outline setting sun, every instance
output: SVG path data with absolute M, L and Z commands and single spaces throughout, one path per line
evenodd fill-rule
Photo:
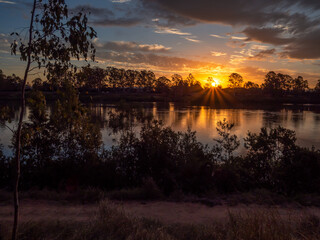
M 213 87 L 217 87 L 219 84 L 218 80 L 214 79 L 213 80 L 211 83 L 212 88 Z

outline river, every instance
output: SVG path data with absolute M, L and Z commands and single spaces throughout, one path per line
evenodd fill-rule
M 139 105 L 139 109 L 144 116 L 151 115 L 156 119 L 162 121 L 165 126 L 169 126 L 178 131 L 187 131 L 188 127 L 197 132 L 197 137 L 199 141 L 205 144 L 211 145 L 215 143 L 213 139 L 218 138 L 216 127 L 218 121 L 225 119 L 230 123 L 234 123 L 234 127 L 231 132 L 237 135 L 241 140 L 241 144 L 238 153 L 244 152 L 243 139 L 247 135 L 248 131 L 258 133 L 262 127 L 274 127 L 281 126 L 295 131 L 298 145 L 309 148 L 313 146 L 320 149 L 320 105 L 303 105 L 297 106 L 289 105 L 285 105 L 269 108 L 264 107 L 251 109 L 218 109 L 202 106 L 182 106 L 172 103 L 165 104 L 161 103 L 145 103 Z M 117 110 L 116 104 L 95 104 L 93 105 L 88 105 L 92 115 L 100 124 L 104 143 L 106 147 L 112 146 L 118 138 L 120 134 L 114 134 L 102 123 L 109 118 L 109 113 Z M 0 125 L 0 142 L 3 146 L 5 155 L 11 155 L 11 151 L 9 147 L 12 136 L 11 131 L 4 125 Z M 18 108 L 16 108 L 11 123 L 5 123 L 12 129 L 16 126 L 18 117 Z M 29 109 L 27 108 L 25 114 L 25 121 L 28 120 Z M 134 128 L 139 133 L 139 125 Z M 47 111 L 50 112 L 50 106 Z

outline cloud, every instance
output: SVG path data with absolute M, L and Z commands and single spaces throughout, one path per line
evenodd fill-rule
M 225 44 L 228 46 L 232 48 L 242 48 L 246 46 L 247 44 L 245 42 L 232 40 L 230 41 L 229 41 Z
M 210 34 L 210 36 L 217 38 L 224 39 L 228 38 L 228 37 L 214 34 Z
M 86 5 L 79 5 L 71 9 L 71 12 L 77 12 L 82 11 L 88 14 L 90 13 L 90 23 L 97 26 L 117 26 L 124 27 L 137 25 L 143 22 L 145 20 L 144 19 L 138 16 L 132 16 L 128 11 L 123 15 L 125 16 L 120 16 L 119 13 L 115 13 L 112 9 L 102 8 L 98 8 L 94 7 L 89 4 L 84 4 Z M 120 2 L 124 4 L 124 1 Z
M 104 17 L 106 18 L 91 21 L 92 24 L 99 26 L 118 26 L 127 27 L 137 25 L 140 23 L 142 23 L 143 20 L 139 18 L 125 18 L 127 17 L 114 18 Z
M 221 52 L 211 51 L 211 55 L 217 57 L 223 56 L 227 55 L 227 53 Z
M 249 59 L 254 60 L 258 60 L 265 59 L 275 54 L 276 53 L 276 49 L 273 48 L 273 49 L 262 50 L 257 53 L 254 55 L 249 57 Z
M 110 9 L 96 8 L 89 5 L 80 5 L 74 9 L 79 9 L 85 7 L 93 15 L 89 18 L 91 23 L 98 26 L 113 26 L 126 27 L 138 25 L 142 25 L 155 28 L 155 32 L 161 34 L 170 34 L 182 36 L 187 40 L 193 42 L 199 42 L 191 33 L 179 30 L 186 26 L 192 26 L 201 23 L 217 23 L 234 26 L 238 29 L 237 35 L 228 35 L 210 34 L 211 37 L 223 39 L 228 39 L 227 46 L 235 48 L 242 48 L 248 45 L 248 41 L 266 43 L 271 44 L 278 47 L 281 56 L 298 59 L 319 59 L 319 49 L 316 45 L 320 40 L 319 34 L 320 24 L 320 0 L 226 0 L 222 1 L 202 0 L 137 0 L 133 1 L 123 0 L 113 0 L 119 3 L 127 2 L 127 4 L 113 4 Z
M 78 5 L 75 9 L 81 10 L 83 6 L 84 8 L 91 12 L 93 20 L 90 22 L 99 26 L 131 26 L 141 24 L 150 25 L 150 21 L 157 26 L 164 27 L 168 27 L 173 28 L 179 26 L 188 26 L 195 25 L 197 21 L 174 13 L 165 9 L 158 5 L 151 2 L 147 2 L 140 0 L 133 1 L 129 0 L 111 0 L 111 2 L 116 3 L 128 3 L 126 4 L 115 4 L 108 9 L 106 8 L 95 8 L 88 4 L 86 5 Z
M 247 40 L 247 37 L 231 36 L 231 39 L 238 40 Z
M 70 12 L 78 12 L 82 11 L 86 13 L 89 13 L 95 16 L 103 17 L 107 15 L 110 16 L 110 15 L 114 16 L 114 14 L 111 10 L 104 8 L 100 8 L 92 7 L 91 5 L 87 4 L 83 5 L 79 5 L 71 9 L 70 8 Z
M 163 27 L 157 26 L 155 30 L 155 33 L 163 34 L 167 34 L 182 35 L 186 35 L 188 36 L 192 34 L 190 33 L 183 32 L 178 29 L 166 27 Z
M 99 51 L 102 50 L 108 50 L 120 52 L 128 52 L 132 51 L 137 52 L 154 52 L 165 53 L 170 52 L 171 48 L 170 47 L 166 47 L 162 45 L 158 44 L 141 44 L 134 42 L 118 41 L 114 41 L 112 42 L 100 43 L 96 44 Z
M 8 1 L 0 0 L 0 3 L 11 4 L 16 4 L 16 2 Z
M 143 66 L 143 67 L 147 66 L 153 68 L 161 70 L 184 71 L 190 71 L 190 69 L 204 69 L 202 68 L 210 69 L 214 69 L 219 66 L 213 63 L 207 62 L 197 61 L 184 58 L 167 56 L 150 53 L 141 53 L 119 52 L 107 52 L 103 53 L 97 53 L 98 60 L 106 62 L 110 62 L 124 64 L 133 64 L 139 67 Z
M 12 39 L 11 40 L 10 36 L 7 36 L 6 34 L 1 33 L 0 36 L 0 53 L 1 53 L 5 54 L 10 53 L 10 47 Z
M 248 36 L 249 40 L 252 40 L 264 43 L 268 43 L 274 45 L 283 47 L 282 48 L 281 56 L 286 57 L 297 59 L 316 59 L 320 58 L 320 50 L 319 46 L 320 38 L 320 28 L 316 28 L 306 32 L 302 34 L 294 35 L 290 37 L 285 37 L 285 30 L 278 28 L 246 28 L 243 32 Z
M 200 40 L 192 38 L 186 37 L 183 38 L 185 39 L 192 42 L 198 43 L 202 42 Z
M 132 1 L 130 0 L 113 0 L 110 2 L 117 3 L 124 3 Z
M 230 60 L 229 63 L 233 65 L 236 65 L 244 63 L 246 61 L 246 57 L 242 56 L 244 55 L 239 55 L 235 54 L 230 56 Z
M 158 19 L 158 21 L 156 21 L 157 26 L 168 27 L 189 26 L 193 26 L 200 22 L 187 16 L 184 16 L 173 11 L 168 10 L 167 8 L 159 4 L 155 1 L 141 0 L 137 0 L 137 7 L 134 11 L 141 16 L 145 16 L 147 20 L 148 19 L 152 18 L 153 19 Z
M 285 47 L 283 52 L 282 54 L 295 59 L 316 59 L 320 58 L 320 29 L 316 30 L 308 33 L 296 39 L 291 43 Z
M 9 54 L 10 54 L 10 52 L 6 50 L 1 50 L 0 48 L 0 53 Z
M 295 40 L 293 39 L 295 38 L 287 38 L 280 36 L 283 34 L 283 30 L 278 28 L 256 28 L 248 27 L 242 32 L 248 36 L 248 40 L 252 40 L 260 42 L 269 43 L 275 45 L 282 45 L 287 44 Z
M 250 49 L 257 50 L 267 50 L 268 48 L 268 46 L 264 45 L 262 45 L 254 44 L 250 46 Z
M 269 0 L 271 1 L 259 0 L 252 1 L 244 0 L 227 0 L 223 1 L 201 0 L 141 0 L 143 3 L 147 2 L 167 11 L 186 18 L 192 19 L 198 22 L 211 23 L 220 23 L 244 28 L 242 32 L 246 36 L 235 36 L 227 37 L 215 34 L 211 34 L 212 37 L 231 40 L 227 44 L 232 47 L 244 47 L 247 41 L 254 41 L 271 44 L 282 48 L 283 54 L 291 58 L 302 59 L 315 59 L 319 58 L 319 48 L 315 44 L 320 42 L 320 38 L 318 33 L 320 28 L 320 0 Z
M 276 22 L 282 20 L 287 20 L 290 15 L 287 10 L 289 8 L 293 5 L 296 5 L 298 9 L 302 9 L 309 10 L 307 9 L 320 10 L 320 3 L 316 0 L 277 0 L 279 1 L 272 0 L 268 1 L 262 0 L 249 1 L 245 0 L 226 0 L 222 1 L 202 0 L 143 0 L 141 1 L 157 4 L 162 8 L 164 8 L 177 14 L 204 22 L 211 22 L 235 25 L 261 25 L 272 22 Z M 295 15 L 293 18 L 297 18 Z
M 244 77 L 244 81 L 249 81 L 247 80 L 253 81 L 260 84 L 262 83 L 265 76 L 267 74 L 268 70 L 256 67 L 243 67 L 235 69 L 235 72 L 237 72 L 243 76 Z

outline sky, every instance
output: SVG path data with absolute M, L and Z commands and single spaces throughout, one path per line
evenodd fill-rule
M 91 26 L 96 30 L 98 35 L 94 42 L 97 52 L 95 66 L 103 67 L 112 66 L 140 70 L 145 69 L 154 71 L 157 76 L 164 75 L 168 77 L 175 73 L 185 76 L 190 73 L 204 83 L 208 77 L 212 77 L 224 86 L 229 75 L 234 72 L 241 74 L 245 81 L 251 81 L 261 84 L 267 72 L 272 71 L 284 73 L 296 77 L 300 75 L 309 81 L 309 86 L 313 87 L 320 78 L 320 0 L 226 0 L 222 1 L 202 0 L 66 0 L 70 10 L 77 11 L 84 9 L 90 13 L 89 21 Z M 10 51 L 10 33 L 14 31 L 24 31 L 28 25 L 31 14 L 31 0 L 0 0 L 0 67 L 6 75 L 16 74 L 22 76 L 25 63 L 20 61 L 18 56 L 11 56 Z

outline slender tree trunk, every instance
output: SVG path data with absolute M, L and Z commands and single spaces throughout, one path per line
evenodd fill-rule
M 17 238 L 17 234 L 19 218 L 19 198 L 18 191 L 20 175 L 20 160 L 21 140 L 22 122 L 25 109 L 25 89 L 28 75 L 31 63 L 31 48 L 33 28 L 34 15 L 36 7 L 36 0 L 34 0 L 31 16 L 29 31 L 29 36 L 28 45 L 29 47 L 27 55 L 27 64 L 24 75 L 21 92 L 21 107 L 18 125 L 18 127 L 16 135 L 16 143 L 15 168 L 16 168 L 14 188 L 14 219 L 12 233 L 12 240 L 16 240 Z

